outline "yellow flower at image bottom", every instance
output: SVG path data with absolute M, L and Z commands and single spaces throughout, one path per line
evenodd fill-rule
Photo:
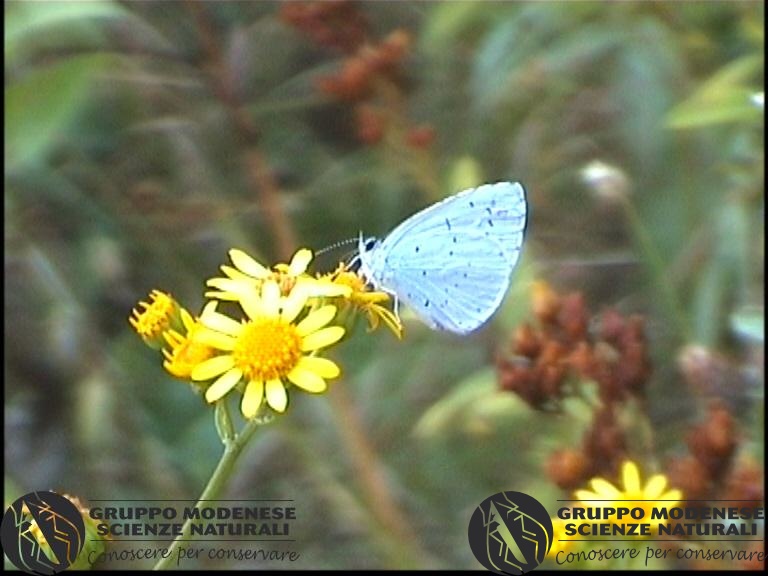
M 577 490 L 574 495 L 578 499 L 594 507 L 615 507 L 617 504 L 631 502 L 645 511 L 645 516 L 649 519 L 651 508 L 671 508 L 676 506 L 682 498 L 682 492 L 677 489 L 667 490 L 668 478 L 662 474 L 653 475 L 643 486 L 641 480 L 639 468 L 634 462 L 628 460 L 623 463 L 621 474 L 621 487 L 614 486 L 611 482 L 603 478 L 597 477 L 590 480 L 590 486 L 592 490 Z
M 204 395 L 209 404 L 218 401 L 239 384 L 246 383 L 240 410 L 247 419 L 256 416 L 263 402 L 277 412 L 284 412 L 289 401 L 286 386 L 293 385 L 309 393 L 323 393 L 327 388 L 326 380 L 340 376 L 340 369 L 333 361 L 315 356 L 316 352 L 339 341 L 344 336 L 344 327 L 328 325 L 336 315 L 336 306 L 327 305 L 311 310 L 298 321 L 307 305 L 308 295 L 306 290 L 293 290 L 284 297 L 277 282 L 266 280 L 259 291 L 255 290 L 239 294 L 239 303 L 248 319 L 240 322 L 218 312 L 213 312 L 200 319 L 204 327 L 196 336 L 196 340 L 213 348 L 217 355 L 197 365 L 191 372 L 192 380 L 201 381 L 213 380 Z

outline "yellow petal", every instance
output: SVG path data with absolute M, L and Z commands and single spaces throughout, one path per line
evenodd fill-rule
M 646 484 L 643 494 L 643 498 L 651 500 L 659 498 L 663 492 L 667 484 L 667 479 L 663 474 L 658 474 L 651 477 Z
M 310 334 L 302 339 L 301 350 L 305 352 L 317 350 L 333 344 L 339 341 L 344 336 L 344 328 L 337 326 L 331 326 Z
M 303 337 L 317 331 L 327 325 L 335 316 L 337 309 L 334 305 L 327 305 L 309 313 L 296 327 L 298 334 Z
M 398 339 L 402 339 L 403 328 L 397 316 L 387 308 L 380 305 L 373 305 L 371 312 L 373 314 L 372 318 L 381 318 Z M 378 325 L 378 321 L 376 321 L 376 326 Z
M 330 360 L 324 358 L 314 357 L 309 357 L 305 356 L 300 359 L 297 365 L 297 368 L 301 368 L 315 373 L 323 378 L 335 378 L 339 376 L 341 372 L 337 364 Z
M 192 370 L 191 379 L 197 381 L 202 381 L 211 379 L 228 371 L 234 367 L 234 358 L 230 355 L 221 355 L 209 359 L 199 364 Z
M 222 351 L 229 351 L 233 350 L 237 340 L 233 337 L 204 327 L 201 327 L 195 331 L 193 339 L 194 342 L 206 345 Z
M 244 279 L 214 278 L 206 281 L 206 285 L 221 291 L 239 295 L 240 294 L 247 293 L 256 289 L 258 285 L 256 281 L 250 278 Z
M 225 265 L 220 266 L 220 268 L 227 277 L 231 279 L 252 279 L 253 277 L 246 274 L 232 267 Z
M 241 404 L 241 410 L 243 415 L 247 418 L 251 418 L 255 416 L 262 402 L 264 394 L 264 385 L 263 381 L 251 380 L 246 387 Z
M 196 323 L 195 319 L 192 316 L 186 309 L 182 308 L 181 307 L 180 311 L 182 322 L 188 333 Z
M 309 297 L 349 297 L 352 293 L 352 288 L 349 286 L 335 283 L 331 281 L 325 281 L 312 278 L 302 277 L 297 280 L 296 286 L 300 286 L 305 289 Z
M 625 492 L 636 493 L 641 491 L 640 477 L 637 465 L 631 461 L 625 461 L 622 467 L 622 477 Z
M 276 411 L 281 413 L 285 411 L 288 399 L 285 388 L 281 380 L 277 379 L 266 381 L 266 393 L 267 403 Z
M 263 302 L 259 296 L 259 294 L 255 289 L 249 292 L 241 294 L 239 300 L 240 305 L 248 318 L 252 320 L 263 318 L 266 314 L 265 314 Z
M 262 279 L 268 277 L 270 273 L 268 269 L 263 266 L 243 251 L 236 249 L 229 250 L 229 255 L 236 268 L 252 277 Z
M 208 388 L 205 393 L 206 402 L 212 403 L 220 399 L 230 391 L 239 382 L 242 377 L 242 371 L 237 368 L 230 370 L 224 374 L 212 384 Z
M 231 336 L 238 336 L 242 330 L 242 324 L 225 315 L 215 312 L 211 312 L 200 318 L 200 320 L 203 325 L 211 329 Z
M 200 315 L 199 319 L 201 320 L 211 314 L 216 313 L 216 309 L 218 304 L 216 301 L 209 301 L 204 307 Z
M 236 301 L 240 298 L 235 294 L 231 292 L 212 291 L 210 290 L 203 293 L 206 298 L 219 300 L 224 301 Z
M 575 498 L 581 501 L 585 502 L 599 499 L 598 495 L 590 491 L 586 490 L 578 490 L 574 492 Z
M 327 385 L 324 379 L 315 372 L 304 369 L 298 364 L 295 368 L 288 373 L 287 378 L 295 385 L 308 392 L 315 393 L 319 393 L 323 392 L 327 389 Z
M 172 349 L 177 347 L 181 345 L 184 341 L 185 337 L 182 336 L 177 332 L 171 329 L 163 333 L 163 337 L 166 342 Z M 163 348 L 162 352 L 165 354 L 169 353 L 167 349 Z
M 677 489 L 673 489 L 663 494 L 660 499 L 667 501 L 678 501 L 682 500 L 683 494 L 681 490 Z
M 291 292 L 283 301 L 281 316 L 282 320 L 290 324 L 299 314 L 306 304 L 307 300 L 307 293 L 298 286 L 295 286 Z
M 595 478 L 591 480 L 590 485 L 592 489 L 595 493 L 598 499 L 615 499 L 619 498 L 621 494 L 619 490 L 609 482 L 601 478 Z
M 299 249 L 294 255 L 289 266 L 288 274 L 292 276 L 298 276 L 306 271 L 308 265 L 311 261 L 313 257 L 312 252 L 308 249 Z
M 263 315 L 269 318 L 274 318 L 278 316 L 281 302 L 280 289 L 277 283 L 273 281 L 267 281 L 262 285 L 261 302 L 260 304 Z

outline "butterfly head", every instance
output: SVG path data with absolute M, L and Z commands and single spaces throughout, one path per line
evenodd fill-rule
M 376 285 L 375 279 L 373 273 L 373 268 L 371 264 L 371 256 L 373 252 L 381 243 L 381 240 L 374 237 L 364 237 L 361 231 L 358 242 L 358 253 L 349 265 L 366 279 L 371 284 Z

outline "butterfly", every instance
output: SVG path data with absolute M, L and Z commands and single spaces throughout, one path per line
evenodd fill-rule
M 519 183 L 501 182 L 487 184 L 463 191 L 422 210 L 405 220 L 383 239 L 360 237 L 358 244 L 359 273 L 376 289 L 392 294 L 396 302 L 403 301 L 431 328 L 462 334 L 470 333 L 484 324 L 499 307 L 509 287 L 512 272 L 519 258 L 525 235 L 528 211 L 525 190 Z

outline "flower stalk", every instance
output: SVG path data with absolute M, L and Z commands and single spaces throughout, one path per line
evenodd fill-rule
M 261 424 L 258 420 L 251 420 L 246 423 L 240 432 L 230 440 L 224 440 L 224 451 L 218 464 L 196 504 L 194 509 L 202 509 L 210 501 L 216 501 L 227 485 L 233 470 L 238 459 L 254 434 Z M 190 535 L 193 515 L 184 522 L 180 536 L 176 537 L 168 549 L 168 553 L 155 564 L 152 570 L 165 570 L 178 568 L 178 549 L 184 541 L 188 539 Z

